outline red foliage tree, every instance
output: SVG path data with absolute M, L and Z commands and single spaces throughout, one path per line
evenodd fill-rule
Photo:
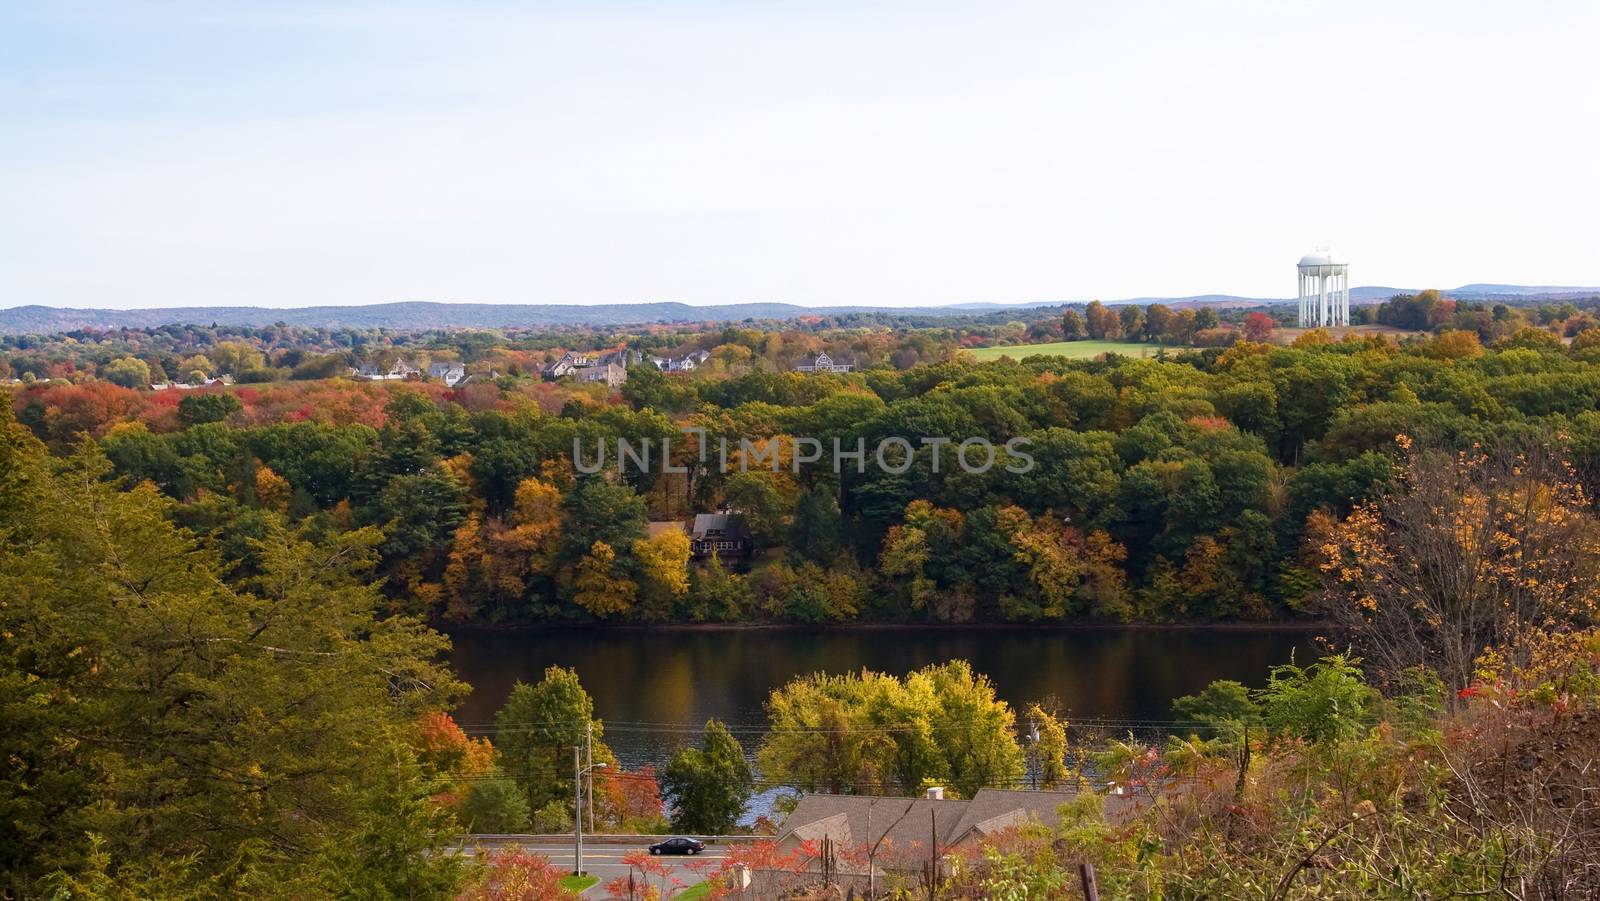
M 660 819 L 664 812 L 659 783 L 653 766 L 646 764 L 635 772 L 603 770 L 596 777 L 596 796 L 600 814 L 605 820 L 621 824 L 631 821 L 651 821 Z
M 563 874 L 544 856 L 517 849 L 498 853 L 488 856 L 486 866 L 476 880 L 458 895 L 458 901 L 548 901 L 552 899 L 568 899 L 578 897 L 560 885 Z
M 1275 325 L 1274 320 L 1267 314 L 1260 312 L 1253 312 L 1246 315 L 1243 324 L 1244 336 L 1249 342 L 1264 343 L 1270 338 Z

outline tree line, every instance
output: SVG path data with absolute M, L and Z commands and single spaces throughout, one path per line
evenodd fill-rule
M 127 488 L 147 484 L 171 500 L 170 517 L 214 545 L 227 566 L 252 574 L 263 566 L 258 542 L 284 524 L 330 536 L 370 530 L 389 608 L 441 622 L 749 621 L 1177 621 L 1284 618 L 1304 614 L 1315 583 L 1314 553 L 1334 519 L 1383 490 L 1394 474 L 1400 433 L 1435 447 L 1512 446 L 1552 434 L 1585 473 L 1595 467 L 1600 411 L 1600 331 L 1584 331 L 1567 346 L 1546 330 L 1522 329 L 1484 348 L 1475 332 L 1453 330 L 1402 345 L 1380 338 L 1336 342 L 1315 332 L 1286 347 L 1251 343 L 1148 360 L 974 362 L 969 359 L 840 375 L 761 371 L 680 378 L 637 366 L 621 391 L 532 381 L 469 387 L 329 382 L 197 392 L 110 392 L 90 386 L 43 386 L 14 393 L 16 418 L 61 453 L 91 434 L 109 464 L 105 477 Z M 872 447 L 894 436 L 913 438 L 906 472 L 794 464 L 796 438 Z M 717 508 L 738 511 L 756 548 L 750 560 L 696 559 L 678 522 Z M 573 464 L 573 449 L 618 441 L 672 443 L 674 464 L 584 475 Z M 956 456 L 963 439 L 1025 440 L 1033 469 L 964 472 Z M 701 457 L 688 429 L 735 448 L 730 471 Z M 740 468 L 741 442 L 749 442 L 766 463 Z

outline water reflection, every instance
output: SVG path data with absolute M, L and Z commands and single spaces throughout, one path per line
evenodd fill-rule
M 932 663 L 963 657 L 993 680 L 1000 695 L 1016 706 L 1052 697 L 1078 721 L 1107 720 L 1107 732 L 1169 718 L 1171 698 L 1196 691 L 1213 679 L 1228 678 L 1259 686 L 1271 665 L 1312 654 L 1311 639 L 1305 632 L 1129 629 L 1039 630 L 1034 629 L 636 630 L 553 630 L 456 634 L 452 662 L 475 690 L 456 714 L 463 724 L 489 725 L 516 680 L 537 681 L 546 665 L 572 666 L 594 698 L 608 741 L 627 765 L 660 761 L 681 741 L 690 739 L 706 719 L 715 717 L 742 731 L 749 749 L 766 723 L 762 705 L 771 690 L 798 675 L 816 671 L 841 672 L 863 667 L 898 674 Z M 680 732 L 646 724 L 693 724 Z

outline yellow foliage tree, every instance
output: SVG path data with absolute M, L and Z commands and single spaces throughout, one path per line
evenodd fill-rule
M 636 583 L 617 572 L 616 553 L 611 546 L 602 541 L 596 541 L 580 562 L 575 583 L 577 590 L 573 600 L 596 617 L 602 619 L 627 613 L 633 607 L 637 592 Z
M 457 620 L 472 619 L 485 604 L 516 605 L 526 595 L 530 580 L 552 568 L 551 558 L 562 521 L 559 489 L 537 478 L 528 478 L 518 485 L 508 523 L 474 512 L 457 530 L 441 587 L 447 617 Z
M 1127 612 L 1126 583 L 1121 565 L 1126 559 L 1126 548 L 1101 529 L 1085 534 L 1048 512 L 1034 519 L 1019 507 L 1009 506 L 998 511 L 995 528 L 1013 545 L 1015 561 L 1025 566 L 1036 595 L 1036 614 L 1042 618 L 1058 619 L 1077 612 L 1086 603 L 1096 615 L 1124 616 Z
M 641 593 L 649 604 L 653 615 L 664 615 L 669 612 L 672 602 L 687 595 L 690 587 L 688 565 L 691 553 L 690 540 L 682 529 L 671 529 L 649 538 L 636 540 L 632 546 L 634 555 L 639 564 L 641 577 Z
M 279 512 L 286 511 L 292 490 L 287 480 L 280 476 L 268 467 L 263 465 L 257 467 L 255 475 L 255 494 L 257 501 L 262 508 Z

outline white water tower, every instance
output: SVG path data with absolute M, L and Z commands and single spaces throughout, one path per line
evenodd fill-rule
M 1298 264 L 1299 282 L 1299 327 L 1349 326 L 1350 310 L 1348 264 L 1341 256 L 1326 248 L 1322 248 L 1301 258 Z

